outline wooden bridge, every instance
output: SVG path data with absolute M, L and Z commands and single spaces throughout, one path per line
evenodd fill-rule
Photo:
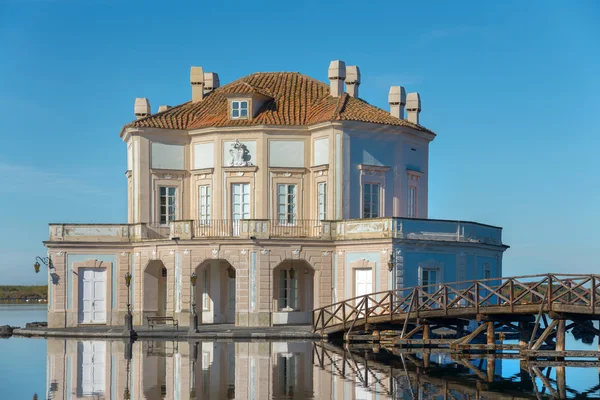
M 379 343 L 396 346 L 444 347 L 461 351 L 494 351 L 515 350 L 528 357 L 600 357 L 599 351 L 565 351 L 565 333 L 575 327 L 592 335 L 600 336 L 600 331 L 588 322 L 600 319 L 600 275 L 546 274 L 526 276 L 495 278 L 407 288 L 373 293 L 342 301 L 313 311 L 313 330 L 327 336 L 341 335 L 348 342 L 358 342 Z M 506 334 L 518 336 L 519 344 L 509 345 L 500 343 Z M 480 336 L 486 336 L 485 344 L 472 344 Z

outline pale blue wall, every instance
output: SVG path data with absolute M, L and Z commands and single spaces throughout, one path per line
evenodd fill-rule
M 419 285 L 418 269 L 420 265 L 424 265 L 432 261 L 443 264 L 443 274 L 439 277 L 442 279 L 440 283 L 446 283 L 463 280 L 484 279 L 484 266 L 487 262 L 491 268 L 491 277 L 502 277 L 501 258 L 501 250 L 497 254 L 500 258 L 484 251 L 464 246 L 448 246 L 447 250 L 439 249 L 439 244 L 437 251 L 417 250 L 400 246 L 395 246 L 394 251 L 401 250 L 403 255 L 404 287 L 411 287 Z M 465 253 L 466 269 L 466 276 L 462 279 L 458 276 L 458 260 L 461 253 Z
M 114 310 L 116 307 L 116 299 L 117 285 L 115 284 L 116 280 L 117 269 L 116 254 L 67 254 L 67 308 L 72 311 L 73 307 L 73 285 L 78 283 L 78 277 L 73 274 L 73 263 L 86 261 L 89 260 L 95 260 L 112 263 L 112 276 L 106 278 L 111 279 L 112 283 L 111 304 Z
M 375 282 L 373 282 L 373 293 L 381 290 L 379 286 L 380 278 L 380 253 L 377 251 L 374 252 L 346 252 L 345 263 L 345 291 L 347 299 L 353 292 L 352 283 L 353 282 L 352 273 L 350 266 L 352 263 L 362 259 L 375 263 Z
M 367 138 L 351 136 L 350 145 L 350 200 L 350 218 L 361 218 L 362 214 L 360 207 L 360 172 L 357 165 L 362 164 L 392 167 L 395 165 L 394 158 L 394 142 L 388 141 L 380 141 Z M 391 168 L 386 174 L 385 216 L 391 216 L 393 212 L 393 168 Z

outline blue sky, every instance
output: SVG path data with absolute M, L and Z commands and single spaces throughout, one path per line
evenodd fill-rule
M 177 105 L 190 99 L 189 66 L 198 65 L 219 73 L 222 84 L 256 71 L 298 71 L 326 82 L 329 61 L 339 58 L 362 69 L 361 97 L 386 110 L 389 85 L 401 85 L 422 95 L 421 123 L 439 134 L 430 147 L 430 218 L 474 220 L 504 227 L 504 241 L 511 246 L 504 258 L 504 275 L 549 272 L 597 272 L 600 218 L 600 111 L 600 1 L 407 2 L 261 2 L 172 2 L 92 0 L 0 0 L 0 207 L 2 218 L 0 233 L 0 283 L 44 283 L 45 274 L 34 275 L 31 265 L 35 255 L 44 255 L 49 222 L 126 222 L 126 147 L 118 136 L 121 126 L 133 119 L 133 99 L 148 96 L 155 111 L 160 104 Z

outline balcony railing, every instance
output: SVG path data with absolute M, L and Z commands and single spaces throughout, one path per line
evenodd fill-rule
M 160 240 L 178 238 L 182 240 L 242 238 L 242 239 L 299 238 L 326 240 L 351 240 L 387 238 L 394 239 L 461 242 L 494 245 L 501 245 L 501 228 L 471 222 L 399 218 L 377 218 L 334 221 L 325 221 L 302 219 L 289 221 L 260 219 L 234 220 L 230 219 L 212 220 L 185 220 L 171 221 L 169 225 L 150 223 L 126 224 L 50 224 L 50 241 L 102 242 L 134 242 L 148 240 Z

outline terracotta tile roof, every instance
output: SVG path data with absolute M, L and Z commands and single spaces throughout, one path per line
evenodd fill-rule
M 264 125 L 287 125 L 298 126 L 330 121 L 357 121 L 389 125 L 406 126 L 423 132 L 434 133 L 419 125 L 393 117 L 387 112 L 364 101 L 345 94 L 339 97 L 329 97 L 329 85 L 302 74 L 290 72 L 277 72 L 275 73 L 254 73 L 223 86 L 206 95 L 202 101 L 194 103 L 188 102 L 159 113 L 134 121 L 125 127 L 149 127 L 169 129 L 194 129 L 210 127 Z M 249 120 L 231 120 L 228 116 L 228 104 L 226 96 L 234 93 L 247 94 L 257 93 L 270 98 L 263 105 L 255 117 Z

